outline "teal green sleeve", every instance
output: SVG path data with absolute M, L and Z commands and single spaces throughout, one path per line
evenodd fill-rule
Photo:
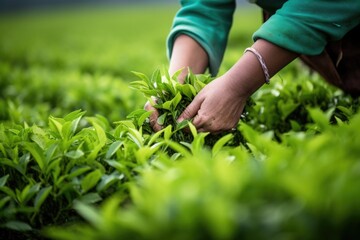
M 172 28 L 167 40 L 167 54 L 170 59 L 175 38 L 180 34 L 184 34 L 188 35 L 198 42 L 208 54 L 209 60 L 209 70 L 211 74 L 215 76 L 217 73 L 222 60 L 227 42 L 230 29 L 232 24 L 233 14 L 236 6 L 234 0 L 208 1 L 210 0 L 182 0 L 181 3 L 182 6 L 175 16 Z
M 341 1 L 331 0 L 287 0 L 275 13 L 271 18 L 267 21 L 254 33 L 253 38 L 255 41 L 260 38 L 292 51 L 302 54 L 309 55 L 316 55 L 322 53 L 328 41 L 333 41 L 341 39 L 345 34 L 360 23 L 360 0 L 345 0 Z M 261 5 L 259 0 L 258 4 Z

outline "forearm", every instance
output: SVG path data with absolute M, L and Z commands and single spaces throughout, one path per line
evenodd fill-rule
M 183 69 L 179 77 L 179 81 L 183 82 L 185 77 L 188 72 L 188 68 L 190 68 L 192 72 L 197 74 L 204 73 L 208 65 L 208 58 L 207 54 L 203 48 L 194 40 L 190 37 L 186 35 L 179 35 L 175 40 L 171 58 L 170 61 L 169 72 L 172 76 L 177 70 Z
M 230 84 L 231 88 L 238 91 L 239 95 L 248 97 L 252 94 L 265 83 L 265 77 L 264 72 L 258 59 L 253 52 L 246 52 L 231 69 L 224 74 L 223 77 Z M 260 53 L 264 60 L 268 69 L 270 77 L 274 75 L 284 67 L 298 56 L 298 54 L 287 50 L 277 46 L 265 40 L 259 39 L 254 43 L 252 47 L 256 49 Z

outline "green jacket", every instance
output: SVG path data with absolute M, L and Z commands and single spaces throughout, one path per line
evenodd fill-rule
M 348 32 L 360 23 L 360 0 L 270 0 L 249 0 L 274 15 L 259 28 L 253 35 L 254 42 L 260 38 L 271 42 L 277 45 L 300 54 L 311 55 L 317 55 L 321 53 L 328 42 L 339 40 Z M 196 40 L 205 50 L 209 57 L 209 69 L 212 75 L 216 75 L 222 60 L 227 42 L 229 32 L 232 25 L 233 14 L 235 10 L 236 6 L 235 0 L 180 0 L 182 6 L 175 16 L 172 28 L 167 40 L 168 57 L 171 58 L 171 54 L 174 41 L 178 34 L 187 34 Z

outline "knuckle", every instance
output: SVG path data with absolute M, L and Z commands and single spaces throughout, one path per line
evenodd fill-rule
M 188 118 L 189 118 L 190 114 L 190 110 L 187 108 L 186 108 L 181 115 L 183 116 L 181 117 Z
M 150 103 L 151 102 L 146 102 L 144 106 L 144 109 L 148 111 L 152 109 L 153 108 Z

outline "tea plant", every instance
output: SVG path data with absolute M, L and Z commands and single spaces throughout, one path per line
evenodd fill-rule
M 240 125 L 240 130 L 247 140 L 252 154 L 244 147 L 220 147 L 215 155 L 205 148 L 198 152 L 185 155 L 178 161 L 172 162 L 163 157 L 158 159 L 155 165 L 161 167 L 143 169 L 140 174 L 141 178 L 130 184 L 131 204 L 125 202 L 115 194 L 97 207 L 77 202 L 75 208 L 87 223 L 80 223 L 64 228 L 52 228 L 47 231 L 47 236 L 56 239 L 194 239 L 280 239 L 284 237 L 294 239 L 317 239 L 321 238 L 350 239 L 359 235 L 358 226 L 360 222 L 360 209 L 358 205 L 359 171 L 360 142 L 359 133 L 360 115 L 357 114 L 350 119 L 350 123 L 337 126 L 332 126 L 320 120 L 314 120 L 318 126 L 323 128 L 322 134 L 314 136 L 310 133 L 291 133 L 284 135 L 282 144 L 271 139 L 268 134 L 260 134 L 246 124 Z M 312 116 L 327 119 L 326 114 L 318 110 L 313 110 Z
M 78 110 L 71 113 L 62 118 L 49 117 L 49 128 L 41 128 L 35 125 L 31 126 L 26 125 L 4 124 L 0 125 L 0 185 L 0 214 L 1 218 L 0 227 L 20 231 L 36 231 L 49 224 L 62 224 L 78 218 L 71 208 L 74 201 L 81 201 L 91 203 L 98 202 L 115 191 L 126 190 L 124 183 L 131 181 L 134 175 L 133 171 L 137 165 L 132 150 L 132 142 L 121 138 L 122 133 L 120 128 L 115 129 L 113 135 L 108 134 L 109 124 L 106 119 L 99 116 L 83 118 L 84 112 Z M 126 146 L 127 152 L 117 153 L 121 146 Z M 2 230 L 4 235 L 6 230 Z
M 192 137 L 194 134 L 184 131 L 184 128 L 188 126 L 190 120 L 188 120 L 178 123 L 177 120 L 180 115 L 191 102 L 200 90 L 213 79 L 210 75 L 204 74 L 195 75 L 189 70 L 183 84 L 179 83 L 177 78 L 180 73 L 180 70 L 171 77 L 166 70 L 162 71 L 156 70 L 151 76 L 150 78 L 143 74 L 138 72 L 134 72 L 141 80 L 131 82 L 130 87 L 143 93 L 152 106 L 159 112 L 157 123 L 162 126 L 171 126 L 172 132 L 171 139 L 176 142 L 180 142 L 189 143 L 193 141 Z M 151 113 L 144 110 L 137 110 L 129 115 L 128 118 L 136 120 L 135 123 L 138 127 L 143 127 L 148 134 L 153 132 L 148 119 Z M 213 146 L 217 140 L 228 133 L 224 133 L 222 134 L 206 136 L 205 140 L 208 146 Z M 236 145 L 240 144 L 242 138 L 239 132 L 233 132 L 235 136 L 232 141 L 232 144 Z M 192 131 L 196 131 L 194 128 Z

